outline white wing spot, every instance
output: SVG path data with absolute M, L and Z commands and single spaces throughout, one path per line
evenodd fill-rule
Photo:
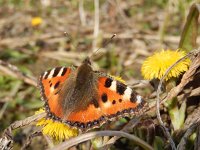
M 53 93 L 54 89 L 53 85 L 50 89 L 50 93 Z
M 136 98 L 137 99 L 136 103 L 138 103 L 138 104 L 142 102 L 142 97 L 139 95 L 137 95 Z
M 127 88 L 124 93 L 123 98 L 125 100 L 130 100 L 132 91 L 132 89 L 128 87 Z
M 116 91 L 116 86 L 117 82 L 115 81 L 116 80 L 112 81 L 112 83 L 110 87 L 108 88 L 111 89 L 109 90 Z
M 111 103 L 108 101 L 102 105 L 106 108 L 107 108 L 111 106 Z
M 62 67 L 59 72 L 58 75 L 59 76 L 61 76 L 63 72 L 64 68 L 65 67 Z
M 44 79 L 45 77 L 48 72 L 46 72 L 48 71 L 44 72 L 43 77 Z
M 52 78 L 55 70 L 55 68 L 52 70 L 51 69 L 50 75 L 49 73 L 48 78 Z

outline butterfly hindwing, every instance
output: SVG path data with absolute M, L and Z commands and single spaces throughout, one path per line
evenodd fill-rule
M 42 98 L 45 102 L 45 107 L 49 116 L 58 118 L 62 118 L 63 117 L 63 113 L 62 108 L 59 103 L 58 99 L 59 95 L 58 97 L 59 92 L 62 87 L 62 86 L 65 81 L 69 76 L 72 70 L 70 67 L 59 67 L 52 69 L 45 72 L 40 76 L 39 83 L 41 90 Z
M 80 128 L 82 130 L 87 130 L 91 128 L 93 128 L 99 126 L 104 122 L 105 122 L 104 114 L 102 114 L 102 112 L 100 108 L 95 106 L 92 102 L 87 108 L 88 109 L 78 111 L 76 112 L 72 112 L 66 119 L 66 123 L 72 126 L 74 126 Z

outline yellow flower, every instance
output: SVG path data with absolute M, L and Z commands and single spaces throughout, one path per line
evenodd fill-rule
M 185 52 L 176 50 L 177 51 L 169 50 L 165 50 L 167 51 L 162 50 L 161 52 L 158 52 L 151 56 L 146 59 L 143 64 L 142 67 L 141 71 L 144 78 L 150 80 L 156 78 L 161 79 L 161 77 L 165 74 L 166 70 L 178 60 L 183 57 L 185 56 Z M 184 72 L 188 70 L 188 67 L 190 63 L 190 61 L 189 59 L 185 59 L 174 66 L 168 74 L 165 79 L 166 81 L 173 77 L 177 77 Z
M 31 24 L 33 26 L 39 26 L 43 21 L 41 17 L 34 17 L 33 19 L 32 17 Z
M 78 129 L 72 128 L 67 125 L 60 122 L 56 122 L 50 119 L 46 119 L 44 118 L 40 120 L 39 120 L 37 124 L 35 125 L 38 126 L 43 126 L 42 130 L 43 134 L 48 135 L 53 138 L 60 141 L 67 139 L 71 138 L 69 137 L 77 136 L 78 134 Z M 44 109 L 40 109 L 40 110 L 35 113 L 38 114 L 44 112 Z
M 120 77 L 118 76 L 109 75 L 116 80 L 121 82 L 124 83 L 126 82 Z

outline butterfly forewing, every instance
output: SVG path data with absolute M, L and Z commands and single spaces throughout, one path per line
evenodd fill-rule
M 58 67 L 53 69 L 52 69 L 45 72 L 40 76 L 40 85 L 42 97 L 45 102 L 46 106 L 45 107 L 48 113 L 50 113 L 56 116 L 57 117 L 61 118 L 63 117 L 63 113 L 61 105 L 59 103 L 59 99 L 58 101 L 59 96 L 59 92 L 63 85 L 63 84 L 65 81 L 69 76 L 71 72 L 71 68 L 63 67 Z

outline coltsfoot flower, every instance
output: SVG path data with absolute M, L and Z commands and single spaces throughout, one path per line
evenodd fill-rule
M 48 135 L 54 139 L 60 141 L 67 139 L 71 138 L 69 137 L 77 136 L 78 134 L 78 129 L 72 128 L 67 125 L 60 122 L 56 122 L 50 119 L 46 119 L 44 118 L 40 120 L 39 120 L 36 125 L 36 126 L 40 126 L 44 127 L 42 129 L 43 134 Z M 35 113 L 38 114 L 44 112 L 44 109 L 40 109 L 40 110 Z
M 32 17 L 31 24 L 33 27 L 38 26 L 43 22 L 43 21 L 41 17 L 34 17 L 33 19 Z
M 144 78 L 145 79 L 149 80 L 154 79 L 156 78 L 161 79 L 164 74 L 165 74 L 166 70 L 178 60 L 186 55 L 184 51 L 175 50 L 177 51 L 169 50 L 163 50 L 160 52 L 158 52 L 154 54 L 155 55 L 149 57 L 144 61 L 141 71 Z M 173 77 L 175 77 L 175 78 L 182 74 L 184 72 L 188 70 L 188 67 L 190 63 L 190 61 L 189 59 L 185 59 L 176 65 L 175 65 L 168 74 L 165 79 L 166 81 Z

